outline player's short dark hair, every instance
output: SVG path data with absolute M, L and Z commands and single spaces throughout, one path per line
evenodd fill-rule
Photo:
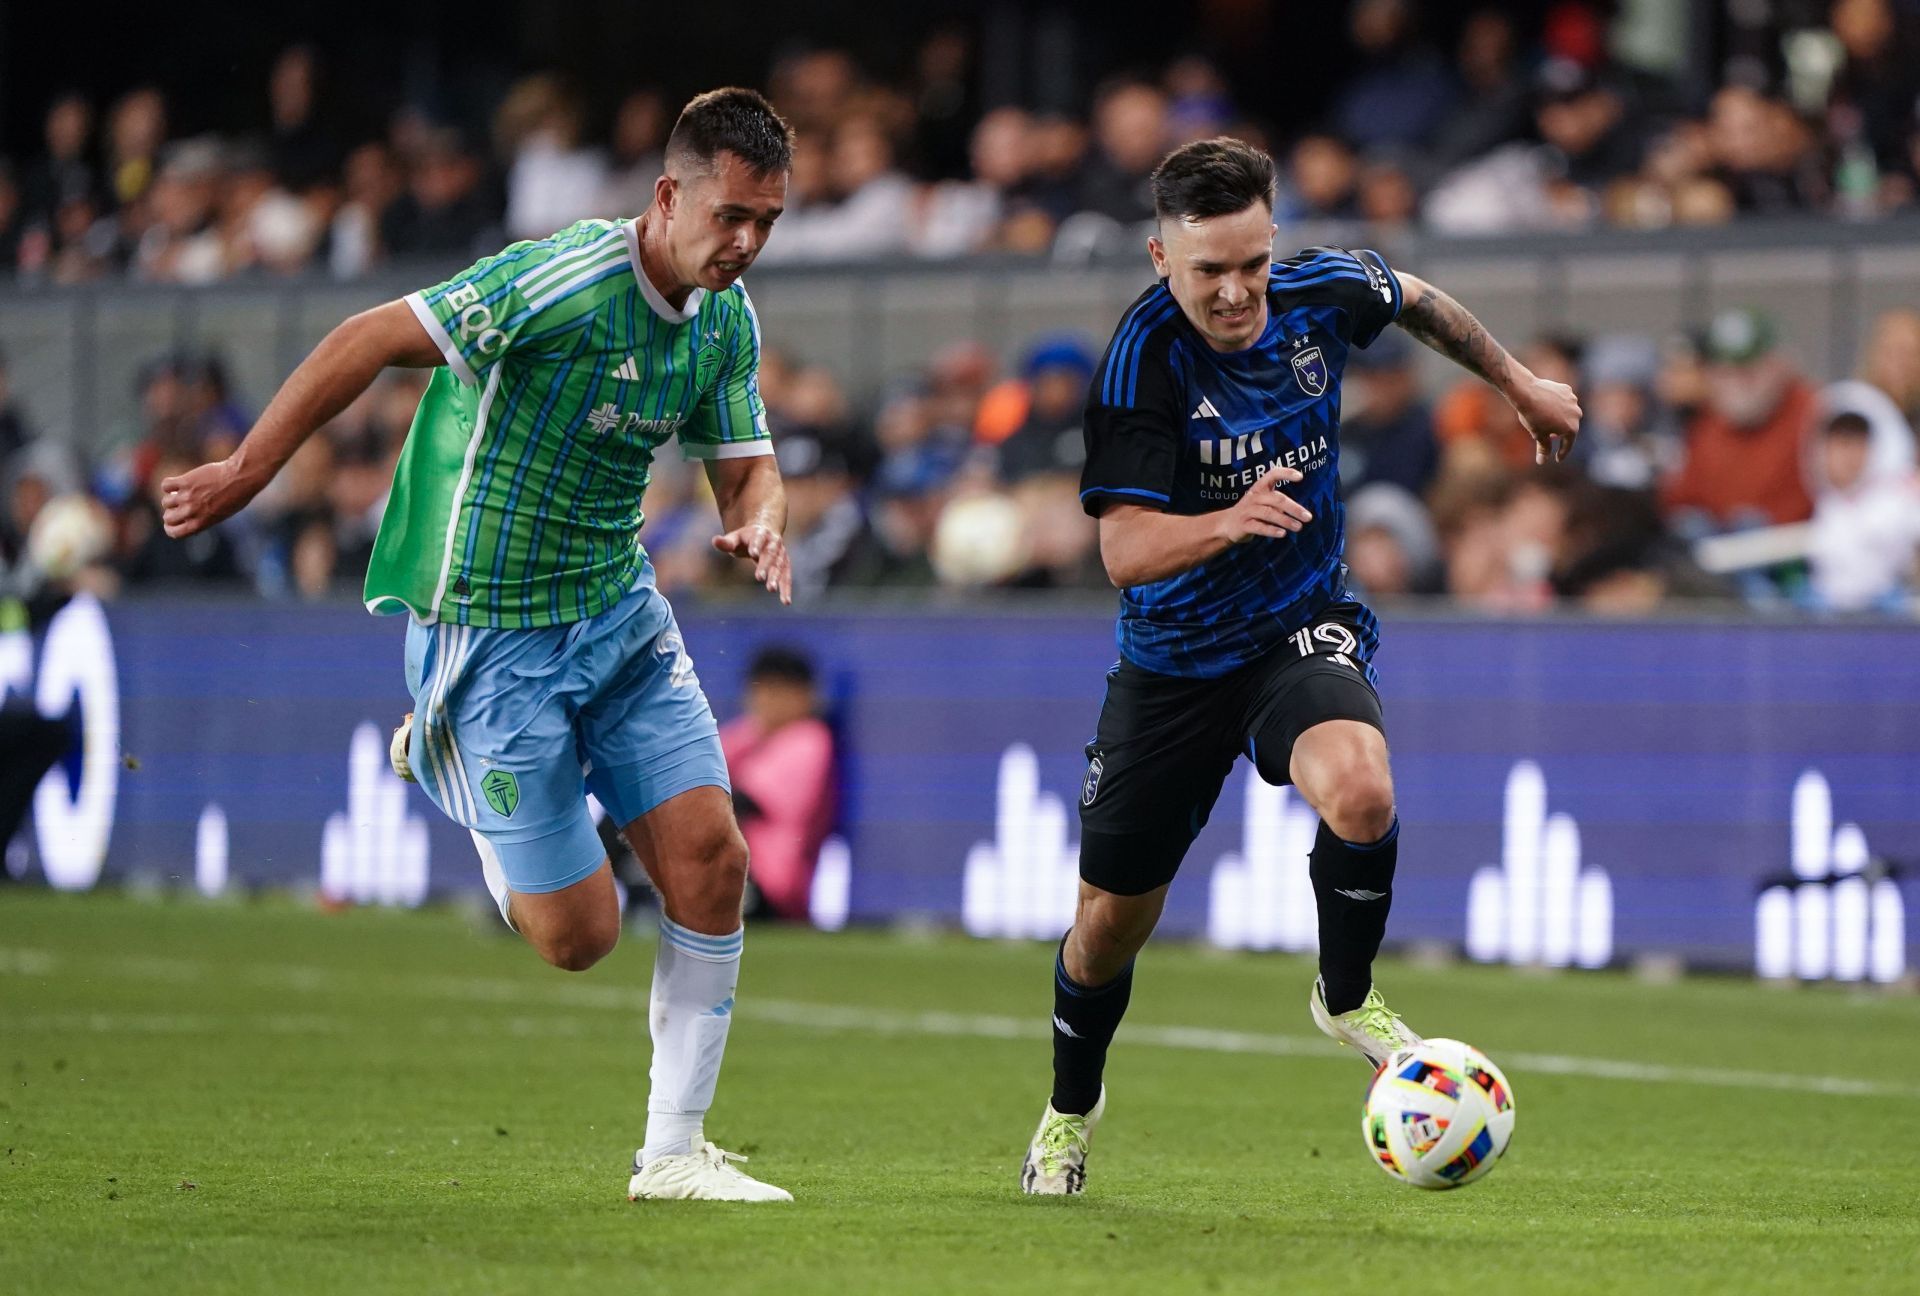
M 1220 137 L 1188 143 L 1168 154 L 1152 173 L 1151 182 L 1157 219 L 1195 220 L 1236 213 L 1258 202 L 1272 209 L 1275 180 L 1274 160 L 1266 152 L 1237 139 Z
M 800 650 L 783 645 L 768 645 L 760 650 L 751 661 L 748 672 L 748 682 L 784 683 L 809 688 L 814 685 L 815 675 L 811 662 Z
M 1847 411 L 1837 414 L 1828 423 L 1825 429 L 1826 436 L 1865 438 L 1871 437 L 1871 425 L 1864 416 L 1856 412 Z
M 669 174 L 689 170 L 711 172 L 722 152 L 730 152 L 739 157 L 756 177 L 791 171 L 794 136 L 791 128 L 759 92 L 745 88 L 727 87 L 703 93 L 689 102 L 682 110 L 670 134 L 664 154 Z

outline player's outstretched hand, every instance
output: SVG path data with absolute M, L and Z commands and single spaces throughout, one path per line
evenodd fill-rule
M 1233 506 L 1221 514 L 1229 543 L 1237 545 L 1257 537 L 1284 538 L 1300 531 L 1314 519 L 1310 511 L 1280 491 L 1281 486 L 1303 480 L 1303 473 L 1292 468 L 1280 467 L 1270 472 L 1249 488 Z
M 1522 423 L 1536 442 L 1536 463 L 1561 462 L 1567 457 L 1578 435 L 1582 411 L 1574 390 L 1565 384 L 1530 375 L 1514 392 L 1512 401 Z
M 165 532 L 170 538 L 181 539 L 205 530 L 230 517 L 250 502 L 258 489 L 242 482 L 228 459 L 203 465 L 162 481 L 162 519 Z
M 715 537 L 713 541 L 714 547 L 720 552 L 752 561 L 754 565 L 754 579 L 780 598 L 783 605 L 791 605 L 791 567 L 789 555 L 781 536 L 767 527 L 755 524 Z

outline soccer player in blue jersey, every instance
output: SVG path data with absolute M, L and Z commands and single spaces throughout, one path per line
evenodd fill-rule
M 1273 261 L 1273 161 L 1261 150 L 1221 138 L 1182 146 L 1153 173 L 1158 233 L 1147 244 L 1159 279 L 1124 315 L 1089 390 L 1082 503 L 1098 520 L 1103 564 L 1123 596 L 1117 634 L 1122 659 L 1112 668 L 1081 794 L 1082 839 L 1077 913 L 1054 964 L 1054 1088 L 1021 1170 L 1025 1193 L 1080 1193 L 1090 1138 L 1105 1108 L 1105 1056 L 1130 997 L 1134 959 L 1158 921 L 1171 880 L 1242 754 L 1270 784 L 1292 784 L 1322 819 L 1309 862 L 1319 918 L 1320 970 L 1308 1002 L 1317 1027 L 1376 1066 L 1418 1038 L 1385 1004 L 1370 975 L 1389 913 L 1399 834 L 1380 703 L 1374 689 L 1375 616 L 1345 590 L 1338 480 L 1340 381 L 1347 355 L 1395 323 L 1502 392 L 1536 442 L 1536 461 L 1563 459 L 1578 432 L 1580 409 L 1572 389 L 1529 373 L 1454 299 L 1369 252 L 1320 247 Z

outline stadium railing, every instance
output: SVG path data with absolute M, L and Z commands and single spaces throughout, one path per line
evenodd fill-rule
M 1709 229 L 1445 239 L 1409 234 L 1377 239 L 1349 228 L 1295 227 L 1281 231 L 1281 249 L 1326 241 L 1380 243 L 1390 259 L 1448 287 L 1505 339 L 1523 340 L 1544 332 L 1666 334 L 1699 326 L 1723 306 L 1752 305 L 1772 313 L 1784 348 L 1816 379 L 1838 378 L 1852 369 L 1867 331 L 1880 311 L 1920 302 L 1920 220 L 1858 224 L 1812 220 L 1751 222 Z M 137 380 L 143 366 L 160 355 L 189 348 L 215 351 L 225 360 L 242 401 L 261 404 L 300 357 L 346 315 L 451 275 L 461 264 L 437 262 L 386 268 L 368 279 L 341 283 L 321 277 L 224 283 L 203 288 L 109 282 L 71 288 L 0 284 L 0 333 L 14 388 L 39 425 L 89 451 L 124 440 L 137 414 Z M 1099 344 L 1151 273 L 1143 251 L 1074 264 L 1007 258 L 758 269 L 749 277 L 769 345 L 831 370 L 856 401 L 871 397 L 889 380 L 918 370 L 952 342 L 982 341 L 1010 363 L 1039 332 L 1073 328 Z

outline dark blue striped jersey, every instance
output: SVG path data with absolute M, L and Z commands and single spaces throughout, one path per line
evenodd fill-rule
M 1084 427 L 1087 451 L 1080 498 L 1090 514 L 1117 503 L 1137 504 L 1184 516 L 1230 508 L 1257 480 L 1279 466 L 1297 469 L 1305 479 L 1283 489 L 1312 513 L 1314 520 L 1290 538 L 1252 538 L 1183 573 L 1124 591 L 1117 635 L 1122 656 L 1144 668 L 1181 677 L 1217 677 L 1261 655 L 1304 626 L 1343 592 L 1343 519 L 1338 492 L 1340 382 L 1350 347 L 1367 347 L 1401 310 L 1402 285 L 1378 253 L 1321 247 L 1272 265 L 1267 290 L 1268 322 L 1254 346 L 1232 353 L 1216 352 L 1191 325 L 1163 281 L 1142 293 L 1123 318 L 1093 379 Z

